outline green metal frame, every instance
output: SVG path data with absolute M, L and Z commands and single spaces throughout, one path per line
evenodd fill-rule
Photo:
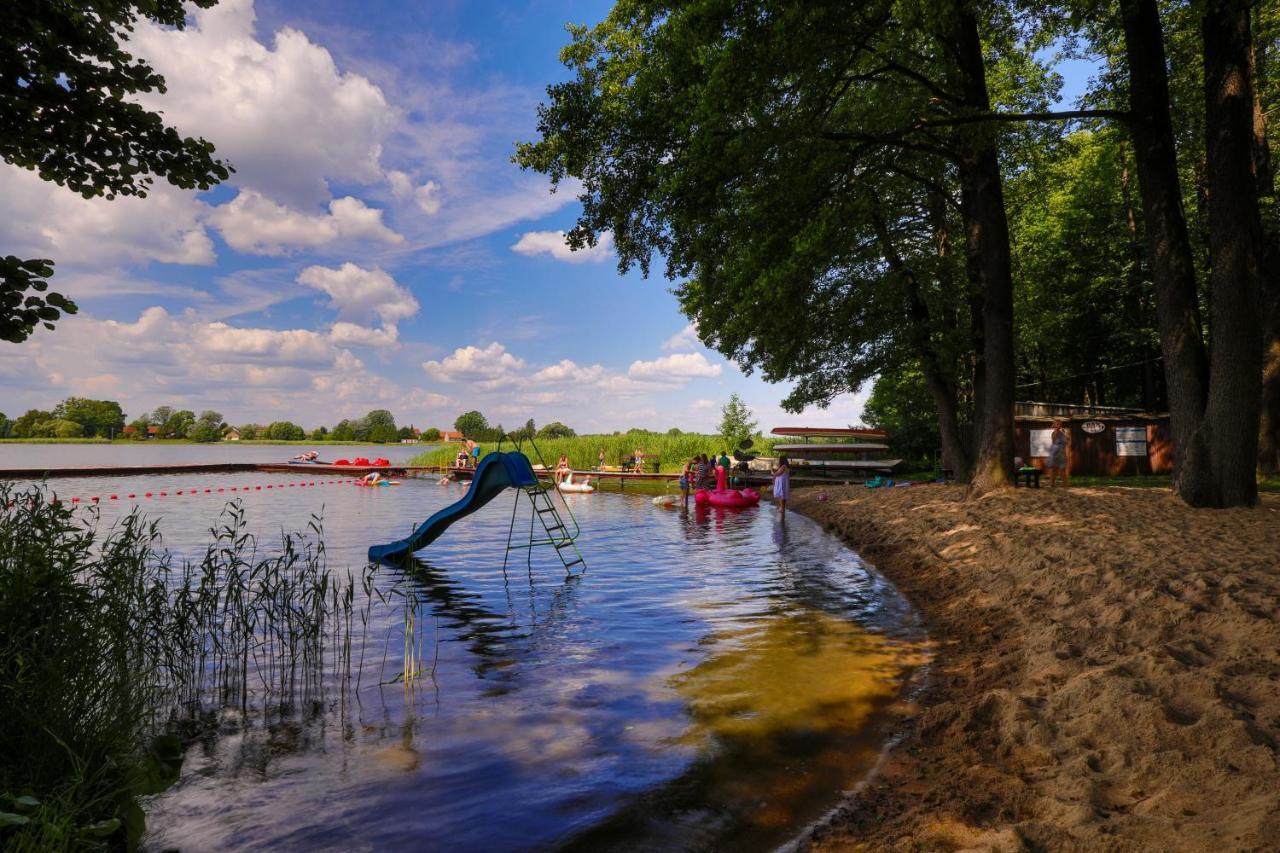
M 515 523 L 522 497 L 517 493 L 513 509 L 503 567 L 504 575 L 511 550 L 525 550 L 527 567 L 532 572 L 532 548 L 551 546 L 563 564 L 568 576 L 574 576 L 573 566 L 581 566 L 576 574 L 581 575 L 586 569 L 585 559 L 577 547 L 576 540 L 581 534 L 581 528 L 567 502 L 557 488 L 555 490 L 572 526 L 572 532 L 557 508 L 548 488 L 538 481 L 536 485 L 523 487 L 518 490 L 530 501 L 531 508 L 529 540 L 527 544 L 512 544 Z M 499 440 L 498 451 L 509 438 L 517 451 L 523 453 L 523 443 L 527 441 L 543 469 L 547 471 L 547 466 L 533 438 L 517 439 L 505 434 Z M 541 522 L 546 538 L 537 538 L 535 521 Z M 565 552 L 569 548 L 575 557 L 567 560 Z

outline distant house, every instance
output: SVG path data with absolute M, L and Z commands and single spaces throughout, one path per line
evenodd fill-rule
M 455 442 L 460 442 L 464 440 L 464 437 L 462 433 L 457 431 L 441 431 L 441 440 L 448 442 L 450 441 Z
M 230 428 L 222 435 L 222 440 L 227 441 L 237 441 L 241 440 L 241 434 L 238 429 Z
M 1053 422 L 1062 421 L 1069 434 L 1068 468 L 1070 475 L 1105 476 L 1163 474 L 1173 472 L 1173 450 L 1169 414 L 1113 407 L 1019 401 L 1015 403 L 1015 455 L 1036 467 L 1043 467 L 1051 440 Z
M 126 425 L 121 432 L 121 436 L 132 437 L 136 436 L 138 432 L 137 428 L 131 425 Z
M 159 425 L 149 425 L 147 428 L 147 437 L 150 439 L 159 438 L 161 429 Z

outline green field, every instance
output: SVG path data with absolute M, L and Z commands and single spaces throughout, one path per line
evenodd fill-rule
M 657 460 L 661 471 L 681 471 L 682 465 L 697 453 L 718 454 L 731 449 L 721 436 L 695 433 L 668 434 L 630 432 L 622 435 L 587 435 L 568 438 L 535 439 L 534 443 L 545 465 L 553 467 L 561 454 L 566 454 L 573 469 L 596 469 L 599 451 L 604 448 L 606 465 L 615 466 L 632 457 L 637 448 L 643 448 L 647 464 Z M 416 456 L 410 465 L 444 465 L 452 462 L 462 445 L 453 443 Z M 752 451 L 766 456 L 774 441 L 756 436 Z M 532 446 L 526 441 L 522 447 L 535 464 L 540 461 Z M 481 443 L 484 454 L 497 449 L 497 443 Z M 513 442 L 503 442 L 503 449 L 514 449 Z

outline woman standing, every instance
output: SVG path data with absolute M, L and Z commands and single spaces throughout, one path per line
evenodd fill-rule
M 684 463 L 679 482 L 679 487 L 681 492 L 683 505 L 687 506 L 689 496 L 694 475 L 694 468 L 697 461 L 696 457 Z
M 1062 485 L 1069 486 L 1068 457 L 1069 434 L 1065 429 L 1062 421 L 1055 421 L 1052 428 L 1049 455 L 1046 461 L 1046 467 L 1049 477 L 1049 486 L 1054 487 L 1060 477 Z
M 785 522 L 786 502 L 789 497 L 790 471 L 788 458 L 784 455 L 779 457 L 776 467 L 772 470 L 773 480 L 773 499 L 779 503 L 781 518 Z

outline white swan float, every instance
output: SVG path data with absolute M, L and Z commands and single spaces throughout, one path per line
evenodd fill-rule
M 557 488 L 562 492 L 575 493 L 590 493 L 595 491 L 595 487 L 589 483 L 589 477 L 582 482 L 574 483 L 572 474 L 568 474 L 566 478 L 557 484 Z

